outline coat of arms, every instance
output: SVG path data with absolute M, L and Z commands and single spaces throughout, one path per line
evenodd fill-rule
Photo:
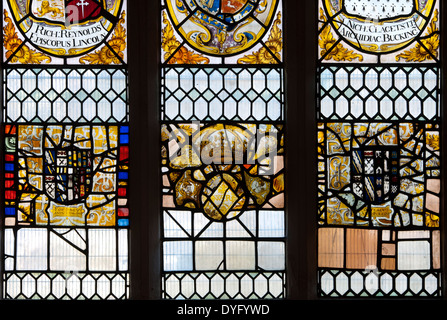
M 52 24 L 70 25 L 81 24 L 96 20 L 104 14 L 103 0 L 29 0 L 29 12 L 33 20 L 37 21 L 46 22 Z
M 79 201 L 87 197 L 91 190 L 93 166 L 92 155 L 90 150 L 84 150 L 77 148 L 60 148 L 56 149 L 49 149 L 45 150 L 44 165 L 45 181 L 45 189 L 48 196 L 53 200 L 57 202 L 66 204 Z
M 361 199 L 376 204 L 381 204 L 392 199 L 398 194 L 399 188 L 399 177 L 398 173 L 399 161 L 399 151 L 395 148 L 384 148 L 357 150 L 353 151 L 352 158 L 352 176 L 351 180 L 353 192 Z
M 220 56 L 229 56 L 246 51 L 257 44 L 258 40 L 262 38 L 269 29 L 274 17 L 279 1 L 277 0 L 206 0 L 165 0 L 166 6 L 174 27 L 181 36 L 196 50 L 209 55 Z M 184 16 L 187 12 L 190 12 L 185 19 Z
M 411 15 L 417 8 L 416 0 L 397 1 L 381 0 L 341 0 L 342 6 L 344 10 L 348 15 L 370 20 L 377 20 L 382 21 L 390 19 L 394 19 Z
M 200 7 L 206 11 L 211 14 L 220 14 L 218 13 L 227 14 L 234 14 L 244 7 L 248 0 L 200 0 L 196 2 Z

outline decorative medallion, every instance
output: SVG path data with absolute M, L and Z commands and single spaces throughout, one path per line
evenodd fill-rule
M 378 0 L 323 0 L 323 5 L 328 21 L 336 32 L 347 42 L 354 47 L 366 53 L 375 53 L 380 54 L 394 52 L 400 50 L 409 45 L 420 36 L 427 26 L 434 12 L 436 0 L 412 0 L 400 1 Z
M 45 126 L 21 125 L 15 134 L 18 140 L 15 147 L 11 144 L 11 151 L 17 148 L 19 169 L 17 169 L 19 189 L 16 196 L 19 208 L 25 221 L 34 221 L 38 224 L 65 225 L 73 225 L 80 226 L 85 225 L 110 226 L 114 225 L 118 214 L 122 214 L 122 210 L 116 208 L 117 197 L 125 196 L 125 191 L 117 183 L 119 173 L 126 169 L 118 165 L 117 153 L 118 139 L 118 133 L 121 128 L 114 126 L 82 126 L 60 125 Z M 127 152 L 120 148 L 120 161 Z
M 91 51 L 101 45 L 114 29 L 120 19 L 123 0 L 113 0 L 109 1 L 101 0 L 29 0 L 25 2 L 17 0 L 7 0 L 11 14 L 11 17 L 22 34 L 27 40 L 40 50 L 50 55 L 66 57 L 79 56 Z
M 201 213 L 213 222 L 225 222 L 236 218 L 248 210 L 254 210 L 259 207 L 268 210 L 275 208 L 282 209 L 284 205 L 284 169 L 282 144 L 283 138 L 282 125 L 229 124 L 215 123 L 206 125 L 202 124 L 198 125 L 181 124 L 162 127 L 162 156 L 165 160 L 166 168 L 163 179 L 165 186 L 164 207 L 171 208 L 194 210 Z
M 278 1 L 276 0 L 255 0 L 251 1 L 245 0 L 166 0 L 167 10 L 175 29 L 182 37 L 186 41 L 195 49 L 202 53 L 217 56 L 228 56 L 243 52 L 251 48 L 264 36 L 275 17 L 275 13 Z

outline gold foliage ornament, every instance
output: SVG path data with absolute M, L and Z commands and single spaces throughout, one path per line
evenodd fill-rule
M 430 228 L 439 228 L 439 216 L 435 215 L 436 214 L 428 213 L 429 212 L 425 213 L 426 226 Z
M 433 149 L 435 151 L 439 151 L 440 149 L 439 142 L 440 144 L 439 135 L 437 134 L 433 134 L 427 133 L 426 137 L 426 141 L 427 145 Z
M 321 32 L 318 42 L 320 47 L 322 50 L 320 54 L 325 60 L 346 61 L 352 61 L 356 59 L 363 62 L 363 56 L 359 54 L 355 54 L 352 50 L 349 50 L 342 45 L 344 44 L 340 43 L 336 44 L 336 40 L 332 34 L 330 24 L 327 24 Z M 324 14 L 323 9 L 320 8 L 320 19 L 326 23 L 327 19 Z
M 281 23 L 281 15 L 280 11 L 277 15 L 277 19 L 275 20 L 270 34 L 268 40 L 263 47 L 256 52 L 254 52 L 250 55 L 246 55 L 242 58 L 238 59 L 238 64 L 277 64 L 281 59 L 281 52 L 283 47 L 282 30 L 278 27 Z
M 41 64 L 42 62 L 49 63 L 51 62 L 51 58 L 41 53 L 31 49 L 26 45 L 23 42 L 18 36 L 17 32 L 11 19 L 8 15 L 8 11 L 4 10 L 4 21 L 7 23 L 3 30 L 3 45 L 6 50 L 5 55 L 6 59 L 10 59 L 10 63 L 35 64 Z
M 396 61 L 398 61 L 402 58 L 409 62 L 411 61 L 416 62 L 422 62 L 428 60 L 434 60 L 438 56 L 439 40 L 439 30 L 436 24 L 438 20 L 438 10 L 434 11 L 434 16 L 429 26 L 425 35 L 425 36 L 429 38 L 422 39 L 415 46 L 415 47 L 400 54 L 396 56 Z
M 168 20 L 165 12 L 163 12 L 163 22 L 166 26 L 162 32 L 162 48 L 165 53 L 164 60 L 169 64 L 202 64 L 200 63 L 209 64 L 209 59 L 186 49 L 175 37 L 173 28 Z
M 123 25 L 125 21 L 125 12 L 123 11 L 115 29 L 112 38 L 100 49 L 79 59 L 79 62 L 83 64 L 89 63 L 90 64 L 121 64 L 124 58 L 124 51 L 126 48 L 126 30 Z

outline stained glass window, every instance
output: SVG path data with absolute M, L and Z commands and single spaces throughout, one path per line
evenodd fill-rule
M 286 278 L 284 182 L 284 81 L 282 55 L 282 2 L 278 0 L 208 0 L 200 1 L 162 0 L 161 91 L 160 123 L 161 127 L 162 214 L 162 299 L 201 299 L 284 298 Z
M 5 299 L 123 299 L 129 296 L 128 253 L 129 213 L 127 199 L 128 180 L 129 130 L 127 86 L 126 0 L 82 0 L 78 1 L 48 0 L 3 0 L 3 56 L 2 71 L 4 96 L 2 118 L 4 194 L 1 215 L 4 228 L 3 237 L 3 290 Z
M 440 222 L 442 218 L 440 209 L 441 195 L 441 134 L 439 28 L 439 0 L 421 1 L 348 0 L 340 1 L 319 0 L 319 25 L 318 46 L 319 51 L 317 105 L 318 159 L 318 287 L 320 296 L 338 297 L 381 296 L 441 296 L 441 239 Z

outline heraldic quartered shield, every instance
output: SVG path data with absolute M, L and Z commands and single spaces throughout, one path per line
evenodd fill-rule
M 7 0 L 12 14 L 12 16 L 23 35 L 28 38 L 30 42 L 43 51 L 56 56 L 78 56 L 94 49 L 100 45 L 110 35 L 119 19 L 123 4 L 123 0 L 32 0 L 25 1 L 15 0 Z

